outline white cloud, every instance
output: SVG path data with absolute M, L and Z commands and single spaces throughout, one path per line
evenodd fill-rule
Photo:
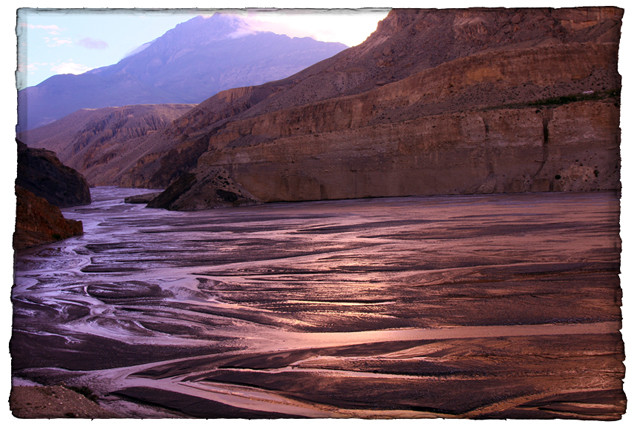
M 51 70 L 58 74 L 81 74 L 85 72 L 90 70 L 92 68 L 85 65 L 76 63 L 71 61 L 67 61 L 69 62 L 65 62 L 51 66 Z
M 48 34 L 53 35 L 59 35 L 61 30 L 57 25 L 44 25 L 24 24 L 20 24 L 24 27 L 26 27 L 29 29 L 39 29 L 47 31 Z
M 43 67 L 47 67 L 53 64 L 46 62 L 34 62 L 36 63 L 32 63 L 26 64 L 26 67 L 22 64 L 18 64 L 18 71 L 24 72 L 26 68 L 26 72 L 27 71 L 31 74 Z
M 67 44 L 72 44 L 72 42 L 70 39 L 55 37 L 48 37 L 44 36 L 43 39 L 48 47 L 58 47 Z
M 331 42 L 341 42 L 351 46 L 359 44 L 376 29 L 378 21 L 383 19 L 387 15 L 388 10 L 381 10 L 355 11 L 335 11 L 324 13 L 301 10 L 279 12 L 249 11 L 243 16 L 253 31 L 270 31 L 295 37 L 311 37 L 317 40 Z

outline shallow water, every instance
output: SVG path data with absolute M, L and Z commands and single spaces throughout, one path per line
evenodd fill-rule
M 614 193 L 563 193 L 378 199 L 275 204 L 200 212 L 171 212 L 122 203 L 124 198 L 141 190 L 96 188 L 91 205 L 64 210 L 65 216 L 84 221 L 84 236 L 21 252 L 16 255 L 12 351 L 14 376 L 43 383 L 86 385 L 100 393 L 103 404 L 122 414 L 132 416 L 258 417 L 552 417 L 614 419 L 624 410 L 622 341 L 619 334 L 620 318 L 618 199 Z

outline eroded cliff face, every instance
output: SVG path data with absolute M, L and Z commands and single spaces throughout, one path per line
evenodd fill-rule
M 613 99 L 570 103 L 562 106 L 507 108 L 441 114 L 407 121 L 400 124 L 380 124 L 338 132 L 282 138 L 266 143 L 212 150 L 202 157 L 198 169 L 223 168 L 245 189 L 258 199 L 264 201 L 311 200 L 388 196 L 537 191 L 588 191 L 619 188 L 619 142 L 617 125 L 618 107 Z
M 143 106 L 161 109 L 163 120 L 151 120 L 142 106 L 83 122 L 84 127 L 65 140 L 64 156 L 69 156 L 71 164 L 86 174 L 91 184 L 165 188 L 176 182 L 161 206 L 177 209 L 202 209 L 226 203 L 234 197 L 216 197 L 217 190 L 236 193 L 234 204 L 261 201 L 511 191 L 587 191 L 619 188 L 619 95 L 621 84 L 616 64 L 622 11 L 614 7 L 561 9 L 393 9 L 364 43 L 335 55 L 288 78 L 256 86 L 225 90 L 196 106 Z
M 216 95 L 183 116 L 172 129 L 169 155 L 156 152 L 140 159 L 139 163 L 124 174 L 121 183 L 164 188 L 181 173 L 190 171 L 199 156 L 212 148 L 220 133 L 225 133 L 227 139 L 237 138 L 238 144 L 267 140 L 273 136 L 236 123 L 264 115 L 263 121 L 280 121 L 274 126 L 287 125 L 300 119 L 278 116 L 279 112 L 291 112 L 294 107 L 308 107 L 299 114 L 315 115 L 319 121 L 335 121 L 355 126 L 362 109 L 368 120 L 400 122 L 409 118 L 473 108 L 483 105 L 501 105 L 592 90 L 597 91 L 620 86 L 615 66 L 622 10 L 614 8 L 581 8 L 577 9 L 523 9 L 393 10 L 363 44 L 344 51 L 289 78 L 259 86 L 229 90 Z M 335 114 L 320 103 L 341 98 Z M 564 87 L 553 81 L 559 70 L 564 73 Z M 575 47 L 569 60 L 563 57 L 563 50 Z M 604 62 L 613 65 L 606 70 L 595 66 Z M 488 55 L 480 67 L 476 55 Z M 520 54 L 538 48 L 539 55 Z M 440 68 L 439 75 L 424 72 Z M 523 71 L 534 80 L 514 73 Z M 599 49 L 608 43 L 609 48 L 606 53 Z M 592 52 L 584 45 L 590 45 L 599 52 Z M 370 92 L 370 97 L 352 98 Z M 298 132 L 308 131 L 309 127 L 301 126 Z M 386 92 L 374 91 L 388 86 Z M 410 89 L 398 93 L 397 88 Z M 549 69 L 555 72 L 545 77 Z M 466 71 L 471 64 L 473 72 Z
M 200 156 L 193 176 L 205 176 L 209 170 L 222 170 L 245 192 L 263 202 L 388 196 L 536 191 L 588 191 L 619 189 L 619 102 L 620 78 L 616 67 L 621 11 L 614 8 L 563 9 L 527 10 L 393 11 L 366 42 L 327 61 L 338 61 L 339 57 L 372 59 L 377 64 L 376 74 L 387 65 L 395 72 L 393 78 L 360 84 L 354 76 L 342 80 L 335 64 L 319 64 L 323 71 L 315 74 L 308 70 L 295 76 L 300 82 L 280 92 L 272 87 L 249 88 L 216 111 L 215 100 L 184 116 L 182 127 L 188 134 L 199 128 L 198 141 L 208 140 L 207 150 Z M 289 102 L 290 96 L 329 76 L 347 83 L 340 96 L 308 95 Z M 402 39 L 411 44 L 411 34 L 431 33 L 433 27 L 443 34 L 422 52 L 400 49 Z M 208 206 L 201 195 L 186 189 L 180 197 L 180 206 L 168 204 L 164 207 L 179 209 L 200 209 Z M 213 119 L 208 126 L 197 126 L 208 117 Z M 412 69 L 404 78 L 397 78 L 406 68 Z M 242 111 L 226 117 L 232 107 Z M 187 135 L 178 147 L 194 138 Z
M 52 151 L 30 148 L 21 142 L 17 140 L 18 156 L 17 176 L 15 183 L 16 205 L 16 218 L 13 245 L 14 249 L 19 250 L 71 237 L 83 233 L 83 226 L 80 221 L 68 220 L 63 217 L 60 207 L 90 204 L 91 200 L 89 187 L 84 177 L 75 170 L 62 164 Z

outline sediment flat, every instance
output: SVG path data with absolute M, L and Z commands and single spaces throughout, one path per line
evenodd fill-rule
M 16 284 L 13 291 L 14 327 L 11 345 L 13 376 L 46 385 L 65 385 L 91 388 L 102 406 L 117 416 L 264 418 L 332 417 L 387 418 L 566 418 L 615 420 L 626 410 L 626 400 L 622 389 L 624 348 L 619 330 L 621 325 L 619 202 L 616 193 L 552 193 L 394 198 L 277 204 L 202 212 L 171 212 L 123 203 L 135 190 L 96 188 L 92 205 L 65 210 L 66 217 L 84 221 L 85 235 L 16 254 Z

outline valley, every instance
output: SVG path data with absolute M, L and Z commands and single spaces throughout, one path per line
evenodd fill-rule
M 62 384 L 93 389 L 104 409 L 126 417 L 235 417 L 246 418 L 317 417 L 406 418 L 547 418 L 618 419 L 626 405 L 621 389 L 624 354 L 620 337 L 618 203 L 614 193 L 501 195 L 382 199 L 274 204 L 198 212 L 173 212 L 122 203 L 125 196 L 141 190 L 96 188 L 91 206 L 64 209 L 65 216 L 84 222 L 85 235 L 20 253 L 16 261 L 16 285 L 13 291 L 14 331 L 11 346 L 14 376 L 43 384 Z
M 11 409 L 18 418 L 403 418 L 544 419 L 619 420 L 627 410 L 620 285 L 621 91 L 618 56 L 623 10 L 614 6 L 569 8 L 392 9 L 364 42 L 353 47 L 255 30 L 246 20 L 226 14 L 198 17 L 181 24 L 112 65 L 77 75 L 58 75 L 19 92 L 17 205 L 14 264 Z

